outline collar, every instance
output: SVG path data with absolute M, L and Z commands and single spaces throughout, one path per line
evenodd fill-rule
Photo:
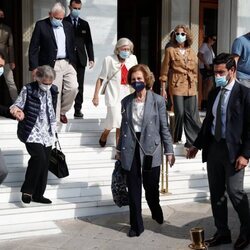
M 78 21 L 79 17 L 74 18 L 76 17 L 74 17 L 70 14 L 71 21 L 73 22 L 75 18 L 78 23 Z
M 227 85 L 225 86 L 227 87 L 224 87 L 226 90 L 231 91 L 235 83 L 235 79 L 232 80 L 234 81 L 232 81 Z M 222 88 L 221 87 L 221 89 L 222 89 Z

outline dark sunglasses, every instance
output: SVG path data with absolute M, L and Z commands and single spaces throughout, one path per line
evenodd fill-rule
M 212 38 L 213 42 L 214 41 L 218 40 L 216 38 Z
M 187 34 L 183 32 L 181 33 L 177 32 L 175 33 L 178 37 L 178 35 L 185 36 Z

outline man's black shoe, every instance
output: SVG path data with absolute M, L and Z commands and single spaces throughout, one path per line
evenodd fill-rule
M 218 235 L 220 234 L 215 234 L 213 237 L 207 240 L 205 240 L 205 244 L 206 243 L 208 247 L 212 247 L 217 246 L 223 244 L 228 244 L 232 242 L 231 237 L 230 235 L 226 236 Z
M 38 198 L 34 197 L 33 196 L 32 201 L 39 203 L 47 204 L 51 204 L 53 202 L 47 198 L 43 197 Z
M 31 201 L 32 196 L 24 193 L 22 193 L 22 197 L 21 198 L 23 203 L 29 204 Z
M 84 115 L 83 114 L 81 111 L 75 111 L 74 116 L 76 118 L 83 118 Z
M 247 237 L 243 237 L 239 236 L 234 245 L 234 250 L 240 250 L 244 249 L 248 246 L 250 242 L 250 238 Z

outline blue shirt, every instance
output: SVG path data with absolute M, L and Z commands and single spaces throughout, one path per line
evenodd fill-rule
M 235 39 L 232 46 L 232 54 L 235 54 L 239 56 L 239 59 L 237 65 L 237 75 L 236 75 L 238 79 L 250 79 L 250 35 L 249 33 Z
M 235 80 L 234 80 L 225 87 L 226 91 L 224 94 L 224 100 L 222 104 L 221 102 L 221 113 L 222 131 L 222 138 L 226 139 L 226 126 L 227 116 L 226 118 L 227 112 L 227 108 L 230 95 L 233 87 L 235 83 Z M 213 103 L 212 113 L 214 117 L 213 122 L 211 129 L 212 134 L 215 135 L 215 130 L 216 118 L 217 108 L 219 101 L 221 93 L 221 90 L 220 90 L 215 100 L 214 105 Z

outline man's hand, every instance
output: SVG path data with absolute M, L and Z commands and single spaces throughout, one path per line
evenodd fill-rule
M 175 158 L 174 154 L 169 154 L 171 155 L 167 155 L 167 160 L 171 168 L 173 166 L 175 162 Z
M 93 68 L 95 63 L 93 62 L 95 61 L 89 61 L 89 69 Z
M 14 118 L 15 117 L 18 121 L 22 121 L 23 120 L 25 116 L 22 110 L 16 106 L 13 106 L 10 110 L 10 112 Z
M 195 158 L 196 154 L 197 154 L 198 150 L 196 147 L 192 146 L 188 149 L 187 150 L 186 158 L 189 159 Z
M 249 160 L 242 156 L 239 156 L 236 161 L 235 168 L 237 171 L 238 171 L 244 168 L 248 165 Z

